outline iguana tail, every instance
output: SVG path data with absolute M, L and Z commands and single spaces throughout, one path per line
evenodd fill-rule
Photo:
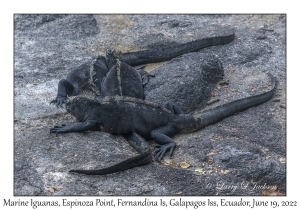
M 123 56 L 122 61 L 128 64 L 133 66 L 150 63 L 158 62 L 167 61 L 173 58 L 186 53 L 199 51 L 200 49 L 216 45 L 225 44 L 231 42 L 234 38 L 234 32 L 230 30 L 224 30 L 221 35 L 217 35 L 206 38 L 201 39 L 178 45 L 173 47 L 166 48 L 159 50 L 147 50 L 135 52 L 124 53 Z
M 273 75 L 269 73 L 268 75 L 270 76 L 272 84 L 272 88 L 270 91 L 257 95 L 237 100 L 217 107 L 203 112 L 197 116 L 194 117 L 199 118 L 201 118 L 201 126 L 199 129 L 204 127 L 218 122 L 223 119 L 236 113 L 252 107 L 263 103 L 271 99 L 275 92 L 276 80 L 273 76 Z
M 148 152 L 132 158 L 126 160 L 110 167 L 105 168 L 101 169 L 91 170 L 71 170 L 68 172 L 83 173 L 81 174 L 94 175 L 104 175 L 113 173 L 126 170 L 134 167 L 144 165 L 150 163 L 152 159 L 150 152 L 149 150 Z

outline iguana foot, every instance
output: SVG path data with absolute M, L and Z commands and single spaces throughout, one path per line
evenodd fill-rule
M 60 133 L 64 133 L 68 132 L 68 130 L 66 124 L 62 124 L 61 126 L 54 126 L 54 127 L 50 129 L 50 133 L 55 133 L 56 135 Z
M 65 102 L 67 98 L 63 97 L 57 97 L 57 98 L 51 101 L 50 104 L 54 103 L 55 104 L 56 104 L 57 109 L 58 107 L 62 107 Z
M 155 155 L 160 162 L 161 160 L 167 151 L 170 151 L 170 157 L 172 157 L 174 150 L 176 146 L 176 144 L 174 143 L 167 143 L 169 144 L 160 145 L 156 145 L 155 148 L 157 148 L 154 152 Z
M 60 126 L 54 126 L 51 130 L 50 128 L 50 133 L 55 133 L 56 135 L 60 133 L 78 132 L 84 132 L 90 130 L 98 130 L 98 127 L 96 122 L 91 120 L 90 121 L 82 122 L 77 122 L 69 124 L 63 124 Z

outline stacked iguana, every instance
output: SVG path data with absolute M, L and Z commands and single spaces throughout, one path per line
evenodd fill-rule
M 56 134 L 71 132 L 82 132 L 90 130 L 108 132 L 114 134 L 123 134 L 132 136 L 133 134 L 139 138 L 150 139 L 154 139 L 158 144 L 155 154 L 159 161 L 168 151 L 172 157 L 176 145 L 171 137 L 178 133 L 190 133 L 209 125 L 213 124 L 227 117 L 251 107 L 258 105 L 267 101 L 272 97 L 275 91 L 275 78 L 269 73 L 271 79 L 272 87 L 270 91 L 257 95 L 237 100 L 232 102 L 203 112 L 197 116 L 185 115 L 177 113 L 159 105 L 139 99 L 135 98 L 120 96 L 109 96 L 99 100 L 95 99 L 94 94 L 86 94 L 70 97 L 66 103 L 66 108 L 69 113 L 76 117 L 78 122 L 66 125 L 56 126 L 49 131 Z M 71 170 L 74 172 L 95 175 L 99 175 L 112 173 L 147 163 L 149 157 L 147 156 L 144 160 L 141 154 L 136 162 L 134 157 L 116 165 L 104 169 L 94 170 Z M 173 110 L 180 110 L 180 108 L 173 103 Z M 143 146 L 140 147 L 142 151 Z
M 136 86 L 145 85 L 147 82 L 150 75 L 145 71 L 139 68 L 135 70 L 132 66 L 140 65 L 155 62 L 166 61 L 183 54 L 190 52 L 196 52 L 203 48 L 211 46 L 229 43 L 234 39 L 234 33 L 231 31 L 226 31 L 221 34 L 214 35 L 208 38 L 200 39 L 190 42 L 172 47 L 166 48 L 159 50 L 147 50 L 135 52 L 124 53 L 122 58 L 119 63 L 123 72 L 130 71 L 135 78 L 135 82 L 131 88 L 127 89 L 123 87 L 122 91 L 127 91 L 127 96 L 131 96 Z M 92 92 L 96 95 L 103 96 L 103 88 L 107 88 L 106 84 L 110 81 L 109 73 L 113 69 L 111 69 L 114 65 L 108 52 L 107 56 L 99 56 L 92 61 L 86 63 L 76 68 L 69 73 L 66 78 L 59 81 L 57 95 L 56 99 L 52 100 L 51 103 L 55 103 L 57 106 L 61 106 L 66 100 L 68 96 L 75 96 L 84 91 Z M 124 79 L 127 74 L 119 75 L 119 78 Z

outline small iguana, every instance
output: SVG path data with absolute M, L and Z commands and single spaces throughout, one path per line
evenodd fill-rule
M 58 84 L 57 97 L 50 102 L 60 106 L 64 103 L 68 96 L 75 96 L 84 91 L 92 92 L 97 95 L 102 95 L 103 87 L 107 87 L 101 83 L 109 83 L 109 79 L 107 76 L 112 66 L 109 55 L 108 53 L 106 56 L 99 56 L 95 59 L 80 66 L 71 71 L 67 76 L 66 79 L 61 79 Z M 190 52 L 194 52 L 206 47 L 229 43 L 234 39 L 234 32 L 230 30 L 221 35 L 214 35 L 211 37 L 201 39 L 171 47 L 158 50 L 147 50 L 135 52 L 124 53 L 120 65 L 124 68 L 133 70 L 133 66 L 156 62 L 167 61 L 177 56 Z M 141 69 L 136 69 L 141 78 L 135 81 L 141 80 L 143 85 L 147 83 L 149 74 Z M 127 91 L 129 93 L 130 91 L 123 87 L 123 91 Z M 130 88 L 133 90 L 134 92 L 134 88 Z
M 106 97 L 98 101 L 93 95 L 85 94 L 68 98 L 66 104 L 66 108 L 69 113 L 76 117 L 78 122 L 66 125 L 56 126 L 49 131 L 56 134 L 71 132 L 82 132 L 91 130 L 108 132 L 114 134 L 126 134 L 130 135 L 134 133 L 145 139 L 154 139 L 158 144 L 154 152 L 159 161 L 162 159 L 166 152 L 170 152 L 171 157 L 177 144 L 170 138 L 178 133 L 190 133 L 209 125 L 213 124 L 223 119 L 236 113 L 265 102 L 271 99 L 275 91 L 276 79 L 269 73 L 271 79 L 272 87 L 270 91 L 258 95 L 252 96 L 234 101 L 203 112 L 196 116 L 178 114 L 156 104 L 138 99 L 134 98 L 118 96 Z M 104 169 L 94 170 L 70 170 L 74 172 L 92 175 L 102 175 L 124 170 L 136 166 L 135 157 L 115 165 Z M 143 164 L 144 159 L 139 155 L 139 165 Z M 180 110 L 180 108 L 173 104 L 174 110 Z

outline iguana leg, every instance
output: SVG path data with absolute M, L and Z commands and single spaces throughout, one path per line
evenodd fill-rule
M 60 126 L 54 126 L 54 127 L 50 129 L 50 133 L 55 133 L 56 135 L 60 133 L 78 132 L 82 132 L 90 130 L 97 130 L 97 125 L 95 121 L 87 121 L 85 122 L 77 122 L 66 125 L 67 124 L 63 124 Z
M 74 89 L 74 87 L 70 82 L 65 79 L 61 79 L 58 84 L 58 88 L 57 95 L 56 99 L 53 100 L 49 103 L 56 103 L 56 105 L 57 107 L 62 106 L 63 103 L 65 103 L 65 99 L 66 101 L 68 95 L 71 95 Z
M 178 115 L 180 114 L 184 114 L 180 107 L 176 104 L 170 101 L 167 101 L 164 105 L 165 108 L 169 110 L 174 114 Z
M 130 133 L 122 134 L 122 135 L 129 144 L 136 150 L 140 153 L 142 154 L 150 151 L 149 146 L 145 139 L 141 137 L 141 136 L 134 132 L 132 132 Z
M 166 152 L 170 151 L 170 157 L 172 157 L 174 150 L 176 146 L 175 142 L 168 136 L 174 136 L 177 132 L 175 127 L 171 125 L 168 125 L 151 131 L 150 136 L 159 144 L 155 146 L 157 148 L 154 152 L 158 160 L 161 161 L 161 160 Z

